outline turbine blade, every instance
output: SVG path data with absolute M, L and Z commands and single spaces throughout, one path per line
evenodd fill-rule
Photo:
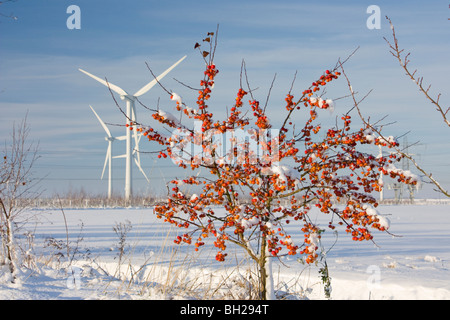
M 112 88 L 110 89 L 121 95 L 128 95 L 128 93 L 121 88 L 109 82 L 107 82 L 104 80 L 96 76 L 91 74 L 88 72 L 81 69 L 79 69 L 79 70 L 87 75 L 101 83 L 107 87 Z
M 90 106 L 91 110 L 92 110 L 102 126 L 106 132 L 108 136 L 108 137 L 112 138 L 112 137 L 111 133 L 109 129 L 99 116 L 95 111 L 92 106 Z
M 164 77 L 174 68 L 186 58 L 186 56 L 185 56 L 179 60 L 169 68 L 161 74 L 155 79 L 154 79 L 145 86 L 138 91 L 133 95 L 136 97 L 138 97 L 144 94 L 148 91 L 159 81 Z
M 106 154 L 105 160 L 102 172 L 101 179 L 103 179 L 104 173 L 107 165 L 109 161 L 109 156 L 111 152 L 111 142 L 109 142 L 108 148 Z
M 140 162 L 139 144 L 140 139 L 138 138 L 138 134 L 136 130 L 135 129 L 137 128 L 134 128 L 133 132 L 133 136 L 135 144 L 135 147 L 133 151 L 137 157 L 139 162 Z M 131 120 L 134 122 L 136 122 L 136 113 L 134 108 L 132 108 L 131 113 Z
M 143 175 L 147 181 L 148 183 L 149 181 L 149 180 L 147 176 L 142 168 L 140 164 L 140 160 L 139 162 L 136 157 L 134 159 L 136 164 L 138 167 L 140 171 Z
M 139 145 L 140 139 L 142 135 L 137 133 L 137 132 L 135 129 L 133 134 L 135 142 L 135 146 L 133 151 L 132 153 L 136 164 L 140 171 L 144 176 L 146 179 L 148 183 L 149 181 L 149 180 L 145 173 L 140 164 L 140 156 Z M 136 114 L 134 109 L 132 109 L 131 116 L 132 121 L 135 122 L 136 120 Z
M 143 135 L 142 134 L 138 134 L 136 137 L 137 140 L 136 145 L 138 160 L 140 163 L 140 159 L 139 144 L 141 139 Z

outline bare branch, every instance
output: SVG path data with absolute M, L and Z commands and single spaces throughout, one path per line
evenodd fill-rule
M 431 103 L 435 106 L 437 110 L 441 115 L 446 125 L 450 127 L 450 121 L 447 117 L 447 114 L 450 108 L 445 111 L 439 103 L 439 100 L 441 95 L 440 92 L 436 98 L 432 98 L 429 93 L 431 86 L 430 84 L 425 90 L 423 82 L 424 77 L 416 77 L 417 70 L 411 73 L 408 67 L 410 52 L 403 56 L 402 54 L 404 50 L 399 48 L 397 36 L 396 35 L 394 26 L 390 18 L 386 16 L 386 18 L 389 22 L 391 27 L 393 39 L 393 43 L 389 42 L 385 37 L 384 39 L 387 43 L 391 49 L 391 53 L 398 61 L 400 65 L 404 70 L 407 76 L 417 85 L 419 89 Z
M 165 88 L 160 82 L 157 78 L 157 77 L 153 72 L 148 63 L 146 61 L 145 65 L 146 63 L 147 68 L 150 72 L 156 81 L 164 91 L 165 91 L 170 95 L 172 95 L 172 93 Z
M 348 86 L 352 96 L 354 104 L 354 108 L 356 109 L 358 114 L 360 118 L 366 126 L 378 134 L 383 141 L 389 141 L 382 133 L 379 127 L 373 124 L 367 119 L 363 115 L 359 107 L 359 104 L 365 97 L 359 101 L 357 101 L 351 85 L 350 81 L 345 72 L 343 66 L 341 66 L 342 73 L 347 80 Z M 392 147 L 397 153 L 411 161 L 412 164 L 437 187 L 438 191 L 445 195 L 445 196 L 450 197 L 450 192 L 444 189 L 436 179 L 431 175 L 433 174 L 428 172 L 420 166 L 414 158 L 399 147 Z
M 265 105 L 263 110 L 265 113 L 268 103 L 271 93 L 272 89 L 273 89 L 274 83 L 276 79 L 277 74 L 275 72 L 275 74 L 270 87 L 269 90 L 266 100 Z

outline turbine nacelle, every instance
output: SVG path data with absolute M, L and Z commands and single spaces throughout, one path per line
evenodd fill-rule
M 129 100 L 127 101 L 134 102 L 136 99 L 136 97 L 128 94 L 129 95 L 120 95 L 120 99 L 124 101 Z

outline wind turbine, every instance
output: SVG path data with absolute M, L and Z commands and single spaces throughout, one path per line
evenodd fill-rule
M 131 159 L 132 155 L 131 132 L 129 129 L 130 125 L 135 129 L 136 116 L 135 103 L 136 98 L 146 93 L 174 68 L 186 58 L 186 55 L 161 74 L 135 93 L 131 95 L 121 88 L 98 77 L 84 70 L 80 69 L 79 70 L 94 79 L 106 86 L 118 94 L 119 94 L 121 99 L 126 101 L 126 122 L 127 126 L 126 135 L 126 155 L 125 153 L 126 161 L 125 186 L 125 198 L 128 202 L 132 195 L 132 163 Z M 139 138 L 136 133 L 134 136 L 136 148 L 138 146 Z
M 106 141 L 108 141 L 108 146 L 105 160 L 102 172 L 101 179 L 103 178 L 107 164 L 108 166 L 108 197 L 110 200 L 112 193 L 112 158 L 125 158 L 126 154 L 121 155 L 112 157 L 112 143 L 116 140 L 125 140 L 126 136 L 113 137 L 109 129 L 104 122 L 95 111 L 91 105 L 90 107 L 91 109 L 104 129 L 107 135 L 105 138 Z M 138 136 L 138 141 L 132 154 L 133 157 L 137 166 L 148 182 L 150 181 L 142 168 L 140 164 L 139 149 L 139 144 L 142 134 L 139 135 L 135 130 L 134 135 L 135 139 L 137 134 Z
M 119 137 L 113 137 L 109 129 L 103 121 L 95 111 L 91 105 L 90 107 L 91 109 L 97 118 L 107 135 L 105 138 L 106 141 L 108 141 L 108 146 L 105 160 L 102 172 L 101 179 L 103 179 L 103 178 L 107 164 L 108 166 L 108 199 L 110 199 L 112 194 L 112 143 L 116 140 L 123 140 L 127 137 L 123 136 Z

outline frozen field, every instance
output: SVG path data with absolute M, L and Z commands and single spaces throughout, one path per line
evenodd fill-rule
M 227 261 L 223 263 L 215 262 L 215 249 L 209 244 L 196 254 L 193 246 L 177 246 L 172 242 L 177 231 L 154 217 L 151 209 L 131 209 L 65 209 L 63 214 L 61 210 L 36 210 L 32 212 L 36 219 L 30 220 L 25 227 L 35 235 L 28 241 L 21 229 L 19 240 L 31 256 L 29 263 L 34 271 L 23 269 L 16 284 L 10 284 L 4 271 L 0 271 L 0 299 L 218 299 L 246 299 L 250 284 L 248 264 L 244 261 L 240 250 L 229 246 Z M 339 230 L 337 242 L 328 253 L 326 260 L 331 278 L 331 299 L 450 299 L 450 206 L 446 205 L 382 206 L 378 210 L 392 221 L 390 231 L 394 236 L 375 232 L 376 247 L 372 242 L 353 242 L 343 229 Z M 292 257 L 274 261 L 273 271 L 278 297 L 286 299 L 325 299 L 323 287 L 316 266 L 307 267 Z M 327 229 L 323 239 L 324 248 L 329 249 L 336 239 L 336 235 Z M 298 225 L 291 224 L 288 229 L 301 240 L 303 235 L 295 230 Z M 69 241 L 69 261 L 67 257 L 67 241 Z M 126 236 L 121 245 L 120 234 Z M 64 219 L 64 215 L 67 221 L 68 233 Z M 318 215 L 319 221 L 324 216 Z

